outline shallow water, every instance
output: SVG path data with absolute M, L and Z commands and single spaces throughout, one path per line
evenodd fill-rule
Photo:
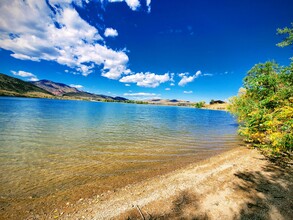
M 239 145 L 241 141 L 237 134 L 237 125 L 235 120 L 228 112 L 218 111 L 202 110 L 191 108 L 94 102 L 19 98 L 0 97 L 0 201 L 1 211 L 13 218 L 13 214 L 26 212 L 29 204 L 31 212 L 44 212 L 69 201 L 73 202 L 82 197 L 86 198 L 113 188 L 122 186 L 155 175 L 163 173 L 195 161 L 200 160 L 230 149 Z

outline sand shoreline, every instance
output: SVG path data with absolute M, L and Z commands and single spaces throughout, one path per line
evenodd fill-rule
M 292 192 L 292 172 L 289 167 L 287 169 L 279 167 L 271 163 L 255 149 L 250 149 L 243 147 L 237 148 L 205 160 L 167 174 L 159 176 L 109 192 L 92 199 L 82 200 L 76 206 L 75 212 L 70 214 L 54 213 L 48 218 L 63 219 L 142 219 L 141 213 L 145 219 L 248 219 L 252 218 L 269 219 L 293 219 L 292 202 L 293 195 Z

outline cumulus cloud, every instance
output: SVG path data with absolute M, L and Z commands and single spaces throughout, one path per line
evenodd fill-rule
M 31 78 L 27 80 L 31 81 L 38 81 L 40 80 L 36 77 L 31 77 Z
M 88 0 L 49 0 L 45 1 L 33 0 L 22 1 L 16 0 L 10 0 L 8 1 L 0 1 L 0 48 L 7 50 L 12 52 L 11 56 L 17 59 L 34 61 L 39 62 L 43 60 L 52 61 L 70 68 L 71 70 L 66 69 L 65 72 L 69 72 L 75 74 L 79 73 L 85 76 L 92 73 L 97 67 L 101 71 L 101 75 L 110 79 L 119 80 L 125 84 L 134 83 L 138 86 L 154 88 L 167 81 L 173 81 L 174 74 L 170 76 L 168 73 L 161 75 L 149 72 L 143 73 L 135 73 L 128 69 L 128 65 L 129 59 L 125 49 L 121 50 L 115 50 L 108 47 L 105 40 L 97 28 L 91 25 L 81 17 L 75 7 L 82 7 L 90 1 Z M 120 2 L 124 1 L 132 10 L 137 10 L 141 5 L 139 0 L 110 0 L 107 2 Z M 113 37 L 118 36 L 117 30 L 110 28 L 105 28 L 104 37 Z M 150 11 L 151 0 L 146 0 L 146 5 Z M 31 80 L 37 80 L 37 76 L 31 76 Z M 99 1 L 103 4 L 103 0 Z
M 112 50 L 105 45 L 103 39 L 96 28 L 90 25 L 80 17 L 78 13 L 72 4 L 81 5 L 82 0 L 66 0 L 62 1 L 50 0 L 46 1 L 32 0 L 28 1 L 11 0 L 9 1 L 0 1 L 0 48 L 14 52 L 10 55 L 17 59 L 26 60 L 39 61 L 44 60 L 56 62 L 74 69 L 84 75 L 90 74 L 97 65 L 102 69 L 102 75 L 112 79 L 118 79 L 124 72 L 128 72 L 127 65 L 128 61 L 128 57 L 125 52 Z
M 118 36 L 118 34 L 117 30 L 116 30 L 112 28 L 106 28 L 104 34 L 105 37 L 114 37 Z
M 135 11 L 136 10 L 141 6 L 139 0 L 109 0 L 109 2 L 126 2 L 126 3 L 131 9 Z
M 125 84 L 125 86 L 130 87 L 132 85 L 128 84 Z
M 194 92 L 192 91 L 185 91 L 182 93 L 187 94 L 192 94 Z
M 166 91 L 170 91 L 172 89 L 169 88 L 165 88 Z
M 139 0 L 125 0 L 125 1 L 129 7 L 133 10 L 137 10 L 140 6 L 140 4 Z
M 11 71 L 12 74 L 18 76 L 25 78 L 30 78 L 27 80 L 32 81 L 37 81 L 39 80 L 36 75 L 33 74 L 29 72 L 23 71 L 19 70 L 21 71 Z
M 21 71 L 15 72 L 17 71 L 11 71 L 12 74 L 17 76 L 26 77 L 31 77 L 35 76 L 35 75 L 29 72 Z
M 174 79 L 175 73 L 170 73 L 170 81 L 172 82 L 176 81 Z
M 77 89 L 82 89 L 84 87 L 82 85 L 70 84 L 70 87 L 73 87 Z
M 187 76 L 190 74 L 187 72 L 183 72 L 185 73 L 179 73 L 178 76 L 182 78 L 182 77 Z
M 136 83 L 137 86 L 154 88 L 159 86 L 162 83 L 166 82 L 170 80 L 170 77 L 168 73 L 167 73 L 163 75 L 158 75 L 154 73 L 146 72 L 148 73 L 138 73 L 122 77 L 119 81 L 125 83 Z
M 200 74 L 201 76 L 201 71 L 197 71 L 193 76 L 189 76 L 188 77 L 189 73 L 181 73 L 178 75 L 182 78 L 181 79 L 178 84 L 180 86 L 184 86 L 188 83 L 193 82 L 195 78 L 196 79 Z
M 138 93 L 124 93 L 124 96 L 156 96 L 158 95 L 154 93 L 150 93 L 140 92 Z
M 146 0 L 146 5 L 148 9 L 148 13 L 152 12 L 151 11 L 151 0 Z
M 153 99 L 160 99 L 160 94 L 153 93 L 139 92 L 137 93 L 124 93 L 123 96 L 128 97 L 130 97 L 132 99 L 142 100 Z

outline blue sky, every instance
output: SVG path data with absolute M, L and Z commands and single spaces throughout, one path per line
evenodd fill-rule
M 282 65 L 289 65 L 292 49 L 288 48 L 279 48 L 274 45 L 282 40 L 282 36 L 276 35 L 276 29 L 288 26 L 293 22 L 293 0 L 287 0 L 204 0 L 87 0 L 25 0 L 1 0 L 0 5 L 0 72 L 25 80 L 46 79 L 75 86 L 84 91 L 115 96 L 123 96 L 130 99 L 172 98 L 194 101 L 217 99 L 225 100 L 236 94 L 247 71 L 256 63 L 274 60 Z

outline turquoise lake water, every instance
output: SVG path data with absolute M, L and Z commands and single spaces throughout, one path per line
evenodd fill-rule
M 19 98 L 0 97 L 0 193 L 2 206 L 28 198 L 41 198 L 68 190 L 72 188 L 96 185 L 101 190 L 107 188 L 107 184 L 99 185 L 99 181 L 111 182 L 111 177 L 122 176 L 119 181 L 123 180 L 123 175 L 130 175 L 150 172 L 160 166 L 165 167 L 177 161 L 193 162 L 236 147 L 242 143 L 237 133 L 237 124 L 235 118 L 225 111 L 204 110 L 191 108 L 113 103 Z

